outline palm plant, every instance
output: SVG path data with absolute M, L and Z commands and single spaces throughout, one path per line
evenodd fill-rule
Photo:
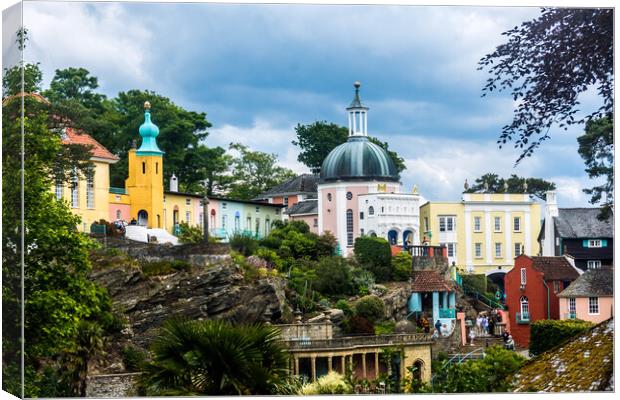
M 152 361 L 146 364 L 142 382 L 148 395 L 230 395 L 253 394 L 280 394 L 291 382 L 287 373 L 289 356 L 278 340 L 279 332 L 277 328 L 261 325 L 247 325 L 235 326 L 222 321 L 191 321 L 179 319 L 173 319 L 166 322 L 152 346 Z

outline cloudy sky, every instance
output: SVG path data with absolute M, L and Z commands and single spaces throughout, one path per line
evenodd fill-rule
M 488 73 L 476 70 L 478 60 L 502 42 L 502 32 L 539 15 L 539 9 L 520 7 L 490 7 L 283 5 L 24 2 L 24 24 L 31 30 L 25 60 L 41 62 L 46 86 L 57 68 L 84 67 L 99 79 L 101 91 L 109 96 L 132 89 L 149 89 L 166 96 L 187 109 L 206 112 L 212 127 L 206 144 L 226 147 L 231 142 L 240 142 L 258 150 L 277 153 L 282 164 L 300 173 L 308 170 L 297 161 L 298 149 L 292 145 L 295 124 L 324 120 L 344 125 L 348 122 L 345 110 L 352 98 L 354 80 L 362 81 L 361 98 L 370 109 L 368 119 L 369 133 L 385 141 L 405 159 L 408 166 L 401 179 L 407 191 L 416 183 L 424 197 L 431 200 L 459 201 L 465 178 L 470 181 L 487 172 L 539 177 L 556 182 L 561 206 L 588 206 L 587 197 L 580 189 L 591 186 L 577 151 L 577 140 L 580 130 L 550 132 L 551 139 L 532 157 L 514 168 L 519 151 L 509 146 L 500 150 L 495 143 L 503 125 L 510 122 L 514 104 L 508 94 L 479 97 Z M 8 19 L 16 15 L 10 9 L 3 14 L 3 53 L 5 65 L 15 51 L 12 40 L 14 29 Z M 595 95 L 588 93 L 581 97 L 584 108 L 600 104 Z

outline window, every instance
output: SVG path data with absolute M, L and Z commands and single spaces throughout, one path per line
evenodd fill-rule
M 318 218 L 314 218 L 313 223 L 313 227 L 318 227 Z
M 222 229 L 225 230 L 226 230 L 227 226 L 227 215 L 223 215 L 222 218 Z
M 501 258 L 502 256 L 502 243 L 495 243 L 495 257 L 497 258 Z
M 599 260 L 588 260 L 587 263 L 587 269 L 597 269 L 601 267 L 601 261 Z
M 426 233 L 428 230 L 429 232 L 429 221 L 428 217 L 424 217 L 424 225 Z
M 255 223 L 255 234 L 258 235 L 259 235 L 260 225 L 260 218 L 256 218 Z
M 283 197 L 283 205 L 287 207 L 288 207 L 289 202 L 289 198 L 287 197 Z
M 72 208 L 78 208 L 79 206 L 79 182 L 78 178 L 77 171 L 74 171 L 73 178 L 72 177 L 71 196 L 71 200 Z
M 600 240 L 589 240 L 588 242 L 588 246 L 586 247 L 593 248 L 599 248 L 603 247 L 602 245 L 602 241 Z
M 186 202 L 185 200 L 186 205 L 189 205 L 187 206 L 191 205 L 191 200 L 190 198 L 186 198 Z
M 201 212 L 200 211 L 199 218 L 198 222 L 200 227 L 202 227 L 204 222 L 203 220 L 204 218 L 204 214 Z
M 214 213 L 212 213 L 210 219 L 210 228 L 212 229 L 216 228 L 216 217 Z M 212 211 L 214 211 L 213 209 Z
M 360 220 L 363 220 L 364 218 L 364 212 L 360 212 Z
M 247 217 L 246 222 L 246 230 L 250 231 L 251 229 L 251 217 Z
M 483 243 L 475 243 L 475 257 L 477 258 L 481 258 L 482 256 L 481 248 L 482 244 Z
M 521 253 L 522 247 L 521 243 L 515 243 L 514 246 L 514 253 L 515 257 L 517 257 L 523 253 Z
M 86 198 L 87 208 L 91 209 L 95 207 L 94 202 L 94 173 L 90 170 L 86 175 Z
M 116 213 L 116 219 L 119 220 L 123 217 L 122 216 L 121 210 L 117 210 Z
M 240 217 L 237 213 L 237 215 L 235 215 L 234 227 L 235 231 L 241 230 L 240 229 Z
M 227 209 L 227 203 L 222 203 L 222 208 L 223 210 Z
M 155 164 L 156 168 L 155 169 L 157 175 L 158 173 L 158 163 L 156 162 Z
M 364 229 L 360 229 L 360 235 L 363 236 L 364 236 Z
M 186 221 L 189 225 L 190 223 L 190 219 L 191 215 L 190 211 L 186 211 L 185 218 L 186 216 Z
M 440 217 L 439 218 L 439 222 L 440 232 L 451 232 L 455 230 L 456 220 L 456 218 L 451 216 L 442 216 Z
M 265 235 L 269 235 L 270 231 L 270 220 L 268 217 L 265 221 Z
M 589 314 L 599 314 L 599 308 L 598 297 L 589 297 Z
M 456 255 L 456 243 L 447 243 L 447 249 L 448 257 L 455 257 Z
M 576 318 L 576 299 L 574 298 L 569 298 L 568 301 L 568 306 L 569 318 L 573 318 L 572 319 Z
M 255 212 L 258 213 L 260 212 L 260 208 L 258 206 L 255 208 Z
M 353 194 L 352 196 L 352 192 L 347 192 L 346 195 L 346 199 L 348 200 L 352 200 Z
M 368 210 L 368 214 L 370 215 L 374 215 L 374 207 L 372 206 L 370 206 Z
M 520 217 L 514 217 L 513 222 L 513 227 L 515 232 L 520 232 Z
M 520 301 L 520 307 L 521 319 L 524 320 L 529 320 L 529 305 L 528 298 L 525 296 L 521 296 Z
M 501 217 L 494 217 L 494 230 L 497 232 L 501 231 Z
M 349 208 L 346 213 L 346 219 L 347 239 L 347 245 L 352 247 L 353 243 L 353 211 Z
M 481 230 L 481 217 L 477 216 L 475 216 L 474 219 L 474 231 L 476 232 L 480 232 Z
M 58 178 L 56 181 L 55 190 L 55 195 L 57 200 L 58 200 L 62 199 L 63 195 L 63 185 L 62 180 Z
M 332 195 L 331 193 L 327 193 L 327 200 L 331 202 L 332 200 Z
M 146 163 L 144 162 L 142 162 L 142 169 L 144 175 L 146 172 Z
M 521 268 L 520 273 L 520 278 L 521 284 L 522 286 L 526 285 L 526 268 Z

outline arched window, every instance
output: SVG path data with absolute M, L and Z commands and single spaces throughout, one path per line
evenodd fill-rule
M 347 245 L 352 247 L 353 243 L 353 211 L 349 208 L 346 213 L 346 219 L 347 239 Z
M 419 359 L 414 362 L 412 370 L 412 377 L 413 381 L 420 383 L 422 382 L 424 366 L 424 362 Z
M 346 195 L 347 200 L 352 200 L 353 197 L 352 192 L 347 192 Z
M 119 220 L 121 219 L 122 215 L 121 211 L 119 208 L 116 212 L 116 219 Z
M 368 210 L 368 214 L 370 215 L 374 215 L 374 207 L 372 206 L 370 206 Z
M 521 296 L 520 301 L 520 306 L 521 318 L 524 319 L 529 320 L 529 305 L 528 298 L 525 296 Z

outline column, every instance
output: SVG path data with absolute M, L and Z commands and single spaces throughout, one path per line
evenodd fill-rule
M 311 373 L 312 377 L 311 377 L 313 382 L 316 381 L 316 356 L 311 356 Z
M 341 358 L 341 367 L 342 375 L 344 376 L 346 373 L 345 367 L 346 363 L 346 355 L 342 355 Z
M 362 377 L 365 379 L 367 377 L 366 364 L 366 354 L 365 352 L 361 354 L 362 356 Z
M 328 357 L 328 372 L 331 372 L 332 370 L 332 357 L 331 353 Z
M 300 374 L 299 367 L 299 358 L 300 357 L 296 356 L 294 358 L 294 375 L 298 375 Z
M 375 378 L 376 380 L 379 376 L 379 353 L 377 352 L 374 353 L 375 369 Z
M 433 319 L 431 322 L 431 331 L 434 327 L 434 325 L 438 318 L 439 320 L 439 293 L 437 292 L 433 292 L 432 296 L 433 306 Z
M 353 358 L 354 354 L 350 354 L 349 357 L 349 369 L 351 370 L 352 376 L 353 374 Z

